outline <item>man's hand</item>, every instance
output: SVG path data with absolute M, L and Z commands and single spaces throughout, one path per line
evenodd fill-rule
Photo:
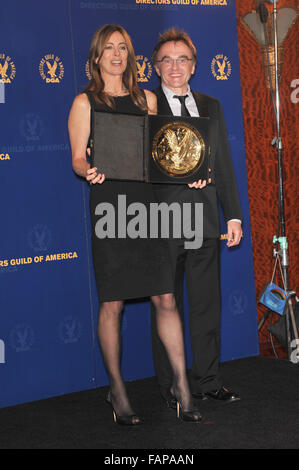
M 196 182 L 195 182 L 188 184 L 189 188 L 192 188 L 201 189 L 205 187 L 207 183 L 206 180 L 204 180 L 202 181 L 201 179 Z
M 227 245 L 228 247 L 237 246 L 240 242 L 243 235 L 242 226 L 241 228 L 241 223 L 236 221 L 229 221 L 227 225 L 228 227 L 228 240 Z
M 207 181 L 205 180 L 201 180 L 201 179 L 197 181 L 192 183 L 188 184 L 189 188 L 193 188 L 200 189 L 204 188 L 207 184 Z M 209 183 L 211 183 L 211 178 L 209 178 Z M 209 169 L 209 172 L 211 172 L 211 169 Z

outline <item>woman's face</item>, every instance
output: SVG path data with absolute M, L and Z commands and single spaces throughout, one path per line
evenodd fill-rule
M 99 61 L 99 66 L 103 79 L 109 76 L 113 76 L 122 75 L 125 71 L 127 67 L 128 54 L 128 50 L 127 45 L 123 36 L 120 32 L 116 31 L 110 37 L 107 41 L 104 46 L 104 50 L 101 58 Z

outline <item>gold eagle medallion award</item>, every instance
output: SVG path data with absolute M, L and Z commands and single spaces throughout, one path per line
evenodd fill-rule
M 152 156 L 155 162 L 160 169 L 169 176 L 176 178 L 186 177 L 195 173 L 201 166 L 205 152 L 205 143 L 203 137 L 195 127 L 185 122 L 173 122 L 165 125 L 157 132 L 153 140 L 152 149 Z

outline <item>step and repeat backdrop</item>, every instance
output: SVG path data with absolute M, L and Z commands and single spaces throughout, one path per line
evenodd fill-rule
M 244 239 L 240 247 L 229 251 L 226 246 L 225 225 L 222 219 L 222 362 L 258 354 L 257 324 L 242 117 L 235 4 L 233 0 L 108 0 L 101 1 L 53 0 L 46 5 L 38 0 L 9 0 L 1 2 L 0 83 L 0 199 L 1 203 L 0 260 L 0 407 L 105 385 L 107 380 L 97 340 L 98 301 L 90 252 L 90 230 L 88 208 L 89 186 L 73 173 L 67 127 L 67 118 L 73 99 L 88 84 L 89 74 L 87 62 L 90 42 L 94 32 L 105 23 L 118 23 L 125 27 L 133 39 L 136 54 L 139 85 L 153 90 L 159 83 L 151 61 L 151 54 L 159 34 L 171 26 L 183 27 L 191 36 L 199 52 L 199 64 L 191 84 L 194 89 L 216 97 L 223 103 L 244 217 Z M 126 381 L 154 375 L 151 347 L 149 303 L 136 301 L 126 305 L 123 320 L 123 371 Z M 192 360 L 187 318 L 186 319 L 186 343 L 188 366 Z M 186 299 L 186 318 L 189 311 Z

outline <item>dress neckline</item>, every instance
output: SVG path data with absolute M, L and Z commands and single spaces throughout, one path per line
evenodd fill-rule
M 125 94 L 127 95 L 119 96 L 113 96 L 109 95 L 110 97 L 114 99 L 117 98 L 125 98 L 130 96 L 130 94 Z

